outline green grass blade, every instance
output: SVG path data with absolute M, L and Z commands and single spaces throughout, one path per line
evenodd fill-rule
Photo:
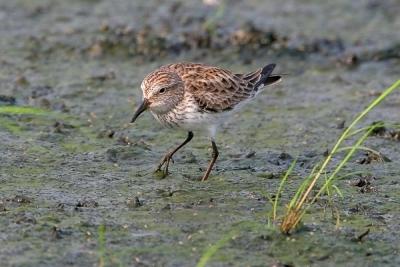
M 103 224 L 98 227 L 98 246 L 99 262 L 98 266 L 100 267 L 104 267 L 105 266 L 106 250 L 106 238 L 105 236 L 106 228 Z
M 292 172 L 297 160 L 296 158 L 291 164 L 285 174 L 280 183 L 273 205 L 273 221 L 277 220 L 276 219 L 277 209 L 279 198 L 280 195 L 282 191 L 288 177 Z
M 237 235 L 237 231 L 235 230 L 233 230 L 224 236 L 214 244 L 207 248 L 205 252 L 204 252 L 196 266 L 199 267 L 204 267 L 210 260 L 215 253 L 223 246 L 227 243 L 236 235 Z
M 372 127 L 360 138 L 359 138 L 355 145 L 352 148 L 347 154 L 343 160 L 338 165 L 325 183 L 315 196 L 313 198 L 310 203 L 312 203 L 318 198 L 321 193 L 325 191 L 326 188 L 332 180 L 336 178 L 337 173 L 341 170 L 350 159 L 360 145 L 367 139 L 370 134 L 376 127 Z
M 347 177 L 356 175 L 361 174 L 363 174 L 367 172 L 365 171 L 356 171 L 352 172 L 345 174 L 341 176 L 339 176 L 335 179 L 337 180 L 340 180 Z
M 335 185 L 332 185 L 332 186 L 338 194 L 342 199 L 344 198 L 342 193 L 339 188 Z
M 372 153 L 373 154 L 380 156 L 380 152 L 377 151 L 373 149 L 363 146 L 361 146 L 354 148 L 357 150 L 361 150 Z M 346 147 L 342 147 L 337 150 L 337 152 L 340 152 L 353 149 L 353 146 L 348 146 Z

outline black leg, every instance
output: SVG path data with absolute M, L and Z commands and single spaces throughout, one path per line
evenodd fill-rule
M 209 164 L 207 169 L 201 181 L 205 181 L 207 180 L 212 169 L 218 157 L 219 153 L 216 145 L 214 141 L 212 139 L 211 144 L 212 142 L 212 148 L 213 150 L 212 155 L 212 159 Z
M 172 156 L 181 148 L 189 142 L 190 142 L 194 135 L 193 136 L 193 132 L 189 131 L 187 137 L 184 142 L 177 147 L 173 150 L 165 154 L 163 158 L 160 162 L 158 166 L 156 171 L 161 171 L 161 167 L 165 164 L 165 166 L 163 174 L 164 177 L 168 175 L 168 169 L 170 161 L 174 162 L 173 161 Z

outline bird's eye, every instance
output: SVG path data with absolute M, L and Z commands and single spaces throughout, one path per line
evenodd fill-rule
M 165 92 L 166 90 L 166 88 L 162 88 L 159 90 L 159 94 L 160 92 L 161 94 Z

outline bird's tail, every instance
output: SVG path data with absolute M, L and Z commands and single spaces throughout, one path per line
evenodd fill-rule
M 254 91 L 256 92 L 261 88 L 268 85 L 274 84 L 280 81 L 281 81 L 282 77 L 279 75 L 272 75 L 272 73 L 276 65 L 274 64 L 269 64 L 262 68 L 250 73 L 244 75 L 242 79 L 246 80 L 251 83 L 254 83 Z

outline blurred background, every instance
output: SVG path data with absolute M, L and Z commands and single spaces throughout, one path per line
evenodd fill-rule
M 400 4 L 399 0 L 311 1 L 307 0 L 263 1 L 259 0 L 147 1 L 109 0 L 0 0 L 0 7 L 0 244 L 0 262 L 6 266 L 94 266 L 194 266 L 205 247 L 215 242 L 238 221 L 250 220 L 264 225 L 269 203 L 263 192 L 275 192 L 282 172 L 288 168 L 291 159 L 298 156 L 304 161 L 296 172 L 300 175 L 307 172 L 315 158 L 323 154 L 350 120 L 384 89 L 400 77 Z M 251 71 L 270 63 L 277 63 L 276 72 L 284 74 L 283 82 L 266 90 L 223 128 L 218 138 L 222 153 L 209 184 L 200 184 L 195 180 L 209 159 L 208 141 L 200 136 L 176 158 L 169 179 L 159 180 L 153 177 L 152 170 L 163 152 L 184 138 L 185 134 L 162 129 L 148 113 L 133 126 L 127 124 L 141 98 L 140 83 L 145 75 L 159 66 L 179 61 L 193 61 L 227 68 L 236 73 Z M 342 203 L 347 221 L 340 239 L 335 232 L 318 232 L 323 226 L 330 225 L 330 221 L 315 222 L 307 227 L 319 233 L 313 236 L 301 232 L 295 241 L 286 242 L 286 237 L 256 227 L 239 238 L 217 257 L 215 266 L 271 266 L 289 266 L 348 262 L 378 265 L 384 263 L 400 264 L 393 249 L 400 243 L 390 234 L 398 230 L 399 206 L 390 206 L 393 217 L 382 217 L 365 211 L 373 205 L 382 214 L 392 202 L 382 195 L 364 195 L 362 209 L 349 199 Z M 385 178 L 375 186 L 398 202 L 395 186 L 389 184 L 397 179 L 399 148 L 386 140 L 372 141 L 395 163 L 377 169 Z M 387 224 L 386 233 L 372 234 L 374 241 L 357 247 L 349 245 L 347 236 L 358 230 L 356 223 L 366 215 L 371 224 Z M 369 117 L 369 122 L 378 120 L 399 121 L 400 96 L 397 92 Z M 370 247 L 386 258 L 364 258 Z M 346 183 L 343 190 L 351 195 L 360 193 Z M 319 212 L 313 218 L 324 217 Z

